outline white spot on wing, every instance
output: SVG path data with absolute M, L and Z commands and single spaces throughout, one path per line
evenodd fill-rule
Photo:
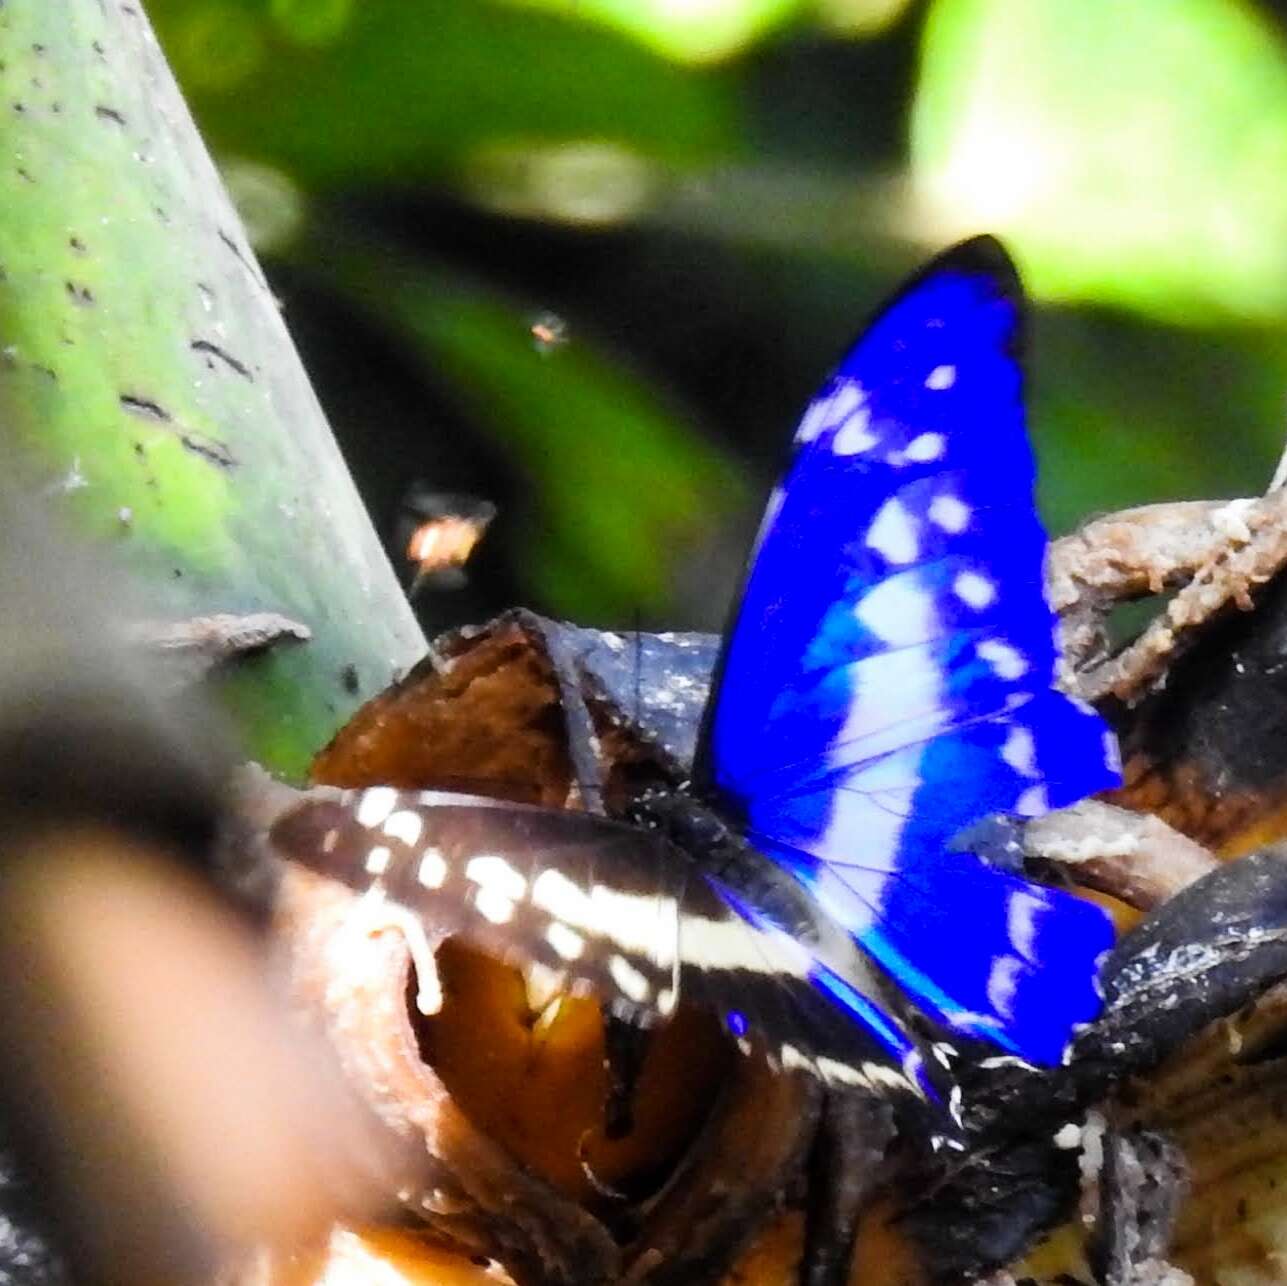
M 1009 730 L 1001 752 L 1001 759 L 1022 776 L 1032 777 L 1037 775 L 1035 742 L 1029 728 L 1014 724 Z
M 681 921 L 680 956 L 683 961 L 714 971 L 746 971 L 759 974 L 770 972 L 802 979 L 808 977 L 813 962 L 807 950 L 786 934 L 757 932 L 741 920 L 716 920 L 703 917 L 687 916 Z
M 650 992 L 650 988 L 647 977 L 636 969 L 622 955 L 614 955 L 609 959 L 608 972 L 613 981 L 626 997 L 637 1004 L 641 1004 L 646 1001 Z
M 474 904 L 481 915 L 494 924 L 506 924 L 513 918 L 516 908 L 515 902 L 492 887 L 480 887 L 474 898 Z
M 505 859 L 496 855 L 482 855 L 470 859 L 465 868 L 465 876 L 485 890 L 490 890 L 510 900 L 522 899 L 527 893 L 527 880 Z
M 815 401 L 809 406 L 798 427 L 795 436 L 795 442 L 802 445 L 813 441 L 827 424 L 831 403 L 830 399 Z
M 864 851 L 880 859 L 897 852 L 907 821 L 908 802 L 919 780 L 920 748 L 908 743 L 931 737 L 944 721 L 941 669 L 916 644 L 935 638 L 941 630 L 932 595 L 912 573 L 888 578 L 867 594 L 854 609 L 858 621 L 890 647 L 891 652 L 852 665 L 850 708 L 827 758 L 838 767 L 853 767 L 859 760 L 868 765 L 846 779 L 846 788 L 832 793 L 826 826 L 817 851 L 838 860 L 854 861 L 853 838 L 861 835 Z M 843 922 L 856 928 L 870 923 L 879 912 L 885 883 L 879 871 L 852 872 L 848 881 L 832 870 L 823 874 L 816 895 Z
M 819 847 L 828 854 L 853 856 L 853 835 L 858 834 L 882 854 L 896 852 L 907 818 L 873 806 L 870 799 L 842 793 L 835 802 L 827 830 L 823 833 Z M 841 875 L 841 868 L 826 866 L 818 876 L 813 889 L 818 903 L 851 934 L 858 935 L 878 920 L 887 876 L 877 872 L 859 871 Z
M 427 888 L 440 888 L 445 880 L 448 868 L 447 863 L 438 848 L 425 848 L 418 867 L 417 877 L 420 884 Z
M 664 911 L 655 895 L 638 895 L 620 892 L 597 884 L 589 895 L 563 873 L 547 868 L 533 882 L 530 899 L 533 904 L 569 926 L 604 937 L 626 949 L 647 956 L 658 947 L 659 911 Z
M 905 460 L 921 463 L 933 461 L 942 458 L 946 448 L 946 438 L 940 433 L 924 433 L 913 439 L 902 454 Z
M 784 1043 L 779 1050 L 779 1057 L 783 1071 L 800 1070 L 814 1071 L 813 1062 L 792 1044 Z
M 1104 757 L 1106 766 L 1111 770 L 1117 773 L 1121 772 L 1122 766 L 1120 748 L 1116 735 L 1110 730 L 1106 729 L 1103 734 Z
M 832 1084 L 865 1085 L 869 1079 L 862 1069 L 826 1056 L 819 1056 L 816 1061 L 817 1072 L 825 1082 Z
M 990 605 L 996 598 L 995 586 L 986 578 L 977 572 L 966 571 L 959 574 L 953 582 L 953 591 L 960 600 L 979 611 Z
M 560 872 L 553 869 L 547 869 L 538 876 L 532 887 L 531 902 L 556 918 L 572 925 L 585 928 L 590 926 L 592 909 L 590 899 L 580 887 Z
M 389 787 L 374 787 L 363 792 L 354 814 L 355 820 L 364 827 L 373 828 L 382 824 L 396 806 L 398 795 L 397 791 Z
M 372 847 L 368 852 L 364 866 L 368 874 L 375 876 L 383 875 L 388 868 L 391 858 L 391 850 L 386 846 L 380 846 Z
M 415 845 L 419 840 L 423 829 L 423 820 L 417 812 L 403 809 L 393 813 L 385 822 L 383 828 L 384 834 L 392 839 L 399 839 L 410 847 Z
M 889 497 L 881 507 L 867 531 L 866 545 L 878 552 L 889 562 L 898 565 L 904 565 L 915 561 L 919 553 L 915 520 L 896 497 Z
M 1005 1019 L 1013 1018 L 1013 1005 L 1023 965 L 1016 957 L 1004 956 L 994 960 L 990 971 L 986 989 L 987 997 L 995 1012 Z
M 328 830 L 323 838 L 321 846 L 321 850 L 323 854 L 328 854 L 332 853 L 338 844 L 339 836 L 339 832 L 337 828 L 333 828 Z
M 902 1062 L 903 1073 L 909 1084 L 918 1095 L 923 1098 L 922 1081 L 924 1074 L 924 1060 L 918 1049 L 912 1048 L 907 1051 Z
M 864 405 L 854 411 L 837 431 L 832 441 L 832 451 L 839 456 L 849 456 L 859 454 L 873 448 L 879 441 L 879 437 L 870 430 L 870 411 Z
M 859 779 L 850 779 L 847 786 L 868 795 L 902 785 L 914 789 L 919 783 L 919 773 L 910 770 L 904 756 L 893 762 L 887 753 L 934 734 L 950 716 L 942 699 L 942 668 L 925 646 L 890 649 L 852 664 L 846 668 L 851 690 L 845 722 L 832 744 L 827 758 L 836 766 L 864 765 Z
M 927 514 L 930 521 L 948 534 L 959 534 L 965 530 L 968 525 L 971 514 L 970 507 L 958 498 L 948 494 L 940 494 L 933 499 L 928 507 Z
M 866 401 L 866 391 L 859 382 L 848 379 L 841 379 L 828 406 L 828 422 L 834 424 L 838 424 L 845 420 Z
M 1007 900 L 1007 934 L 1014 949 L 1020 956 L 1035 963 L 1037 959 L 1035 945 L 1037 934 L 1037 921 L 1039 914 L 1048 907 L 1045 902 L 1024 892 L 1016 892 Z
M 976 644 L 975 651 L 979 658 L 989 665 L 999 677 L 1005 680 L 1014 680 L 1020 678 L 1028 670 L 1028 663 L 1021 653 L 1010 644 L 998 639 L 985 639 Z
M 1039 816 L 1049 811 L 1048 797 L 1045 788 L 1039 785 L 1034 785 L 1023 792 L 1016 803 L 1014 811 L 1017 815 L 1029 817 Z
M 929 1048 L 936 1062 L 945 1069 L 950 1069 L 953 1063 L 959 1056 L 959 1052 L 951 1043 L 944 1041 L 934 1041 Z
M 623 948 L 650 958 L 660 945 L 658 936 L 662 931 L 661 914 L 666 908 L 655 894 L 638 894 L 622 892 L 598 883 L 591 891 L 589 918 L 583 927 L 607 937 Z
M 930 390 L 939 391 L 948 389 L 954 385 L 956 378 L 956 366 L 946 364 L 937 366 L 930 372 L 925 381 L 925 387 Z
M 891 647 L 911 645 L 934 637 L 938 624 L 932 596 L 918 581 L 915 575 L 905 573 L 885 579 L 875 586 L 859 601 L 854 610 L 858 622 Z
M 556 953 L 565 960 L 577 959 L 582 955 L 586 944 L 583 936 L 558 920 L 550 922 L 545 934 L 546 940 Z

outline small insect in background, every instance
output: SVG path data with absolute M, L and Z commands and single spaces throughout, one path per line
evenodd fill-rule
M 566 343 L 568 338 L 567 322 L 556 314 L 546 311 L 536 316 L 531 323 L 530 331 L 536 351 L 543 356 L 549 355 L 552 351 Z
M 400 506 L 397 541 L 413 571 L 407 594 L 412 601 L 423 590 L 444 591 L 460 589 L 468 583 L 464 567 L 498 511 L 489 500 L 465 494 L 432 491 L 422 486 L 412 487 Z

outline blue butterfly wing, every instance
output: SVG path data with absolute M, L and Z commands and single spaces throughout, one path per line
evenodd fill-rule
M 740 819 L 759 850 L 791 872 L 924 1011 L 962 1033 L 983 1037 L 1033 1062 L 1057 1061 L 1073 1025 L 1095 1016 L 1095 961 L 1112 942 L 1111 924 L 1097 907 L 1002 872 L 952 844 L 960 830 L 994 812 L 1032 817 L 1118 783 L 1115 741 L 1095 712 L 1055 689 L 1055 621 L 1043 595 L 1044 534 L 1033 505 L 1034 467 L 1025 432 L 1018 344 L 1023 292 L 1000 244 L 980 237 L 940 256 L 876 317 L 809 406 L 799 426 L 792 461 L 765 514 L 722 663 L 699 754 L 698 780 Z

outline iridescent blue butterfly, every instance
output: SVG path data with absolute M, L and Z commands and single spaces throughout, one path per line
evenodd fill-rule
M 440 792 L 400 793 L 383 787 L 302 805 L 273 831 L 286 854 L 362 883 L 514 962 L 556 970 L 572 988 L 597 989 L 618 1016 L 643 1024 L 668 1016 L 682 994 L 716 1006 L 738 1041 L 832 1082 L 925 1091 L 925 1056 L 957 1038 L 980 1039 L 1029 1062 L 1057 1062 L 1074 1027 L 1097 1013 L 1096 966 L 1113 935 L 1099 908 L 996 867 L 960 845 L 971 826 L 994 813 L 1028 818 L 1118 783 L 1115 741 L 1095 712 L 1055 688 L 1055 621 L 1043 595 L 1044 534 L 1035 511 L 1018 354 L 1023 296 L 1010 259 L 994 240 L 979 237 L 938 257 L 875 317 L 804 412 L 786 475 L 768 504 L 706 709 L 690 793 L 646 796 L 633 809 L 633 824 Z

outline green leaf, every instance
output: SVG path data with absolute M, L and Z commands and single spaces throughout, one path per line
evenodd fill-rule
M 1287 59 L 1274 32 L 1239 0 L 1142 0 L 1113 4 L 1071 0 L 936 0 L 926 24 L 912 139 L 916 182 L 935 241 L 982 229 L 1001 233 L 1015 245 L 1033 293 L 1044 299 L 1109 301 L 1178 322 L 1223 316 L 1280 317 L 1287 311 Z
M 673 591 L 677 570 L 692 559 L 746 499 L 739 469 L 680 418 L 646 382 L 605 355 L 573 328 L 565 342 L 548 349 L 534 341 L 531 328 L 535 309 L 524 310 L 450 276 L 385 261 L 376 266 L 356 256 L 332 261 L 339 289 L 369 308 L 377 323 L 402 329 L 436 381 L 446 380 L 459 407 L 503 448 L 531 487 L 524 511 L 503 521 L 519 542 L 513 558 L 541 603 L 571 617 L 625 620 L 634 612 L 663 612 Z
M 312 187 L 382 182 L 404 186 L 426 177 L 442 179 L 469 168 L 478 152 L 498 144 L 542 151 L 568 143 L 606 143 L 650 161 L 687 165 L 726 154 L 737 145 L 731 85 L 677 68 L 611 32 L 550 14 L 520 11 L 479 0 L 325 0 L 320 8 L 302 0 L 154 0 L 150 7 L 170 58 L 209 139 L 219 151 L 285 167 L 298 181 Z
M 677 5 L 673 0 L 576 0 L 571 9 L 567 0 L 508 0 L 511 4 L 562 13 L 621 31 L 660 54 L 680 62 L 703 63 L 731 57 L 800 10 L 802 0 L 691 0 Z
M 1167 330 L 1124 313 L 1048 310 L 1034 318 L 1030 390 L 1032 437 L 1039 456 L 1042 511 L 1054 533 L 1066 532 L 1091 513 L 1192 496 L 1248 496 L 1264 491 L 1283 445 L 1283 390 L 1287 385 L 1287 344 L 1280 332 L 1242 329 L 1233 334 L 1209 329 Z

